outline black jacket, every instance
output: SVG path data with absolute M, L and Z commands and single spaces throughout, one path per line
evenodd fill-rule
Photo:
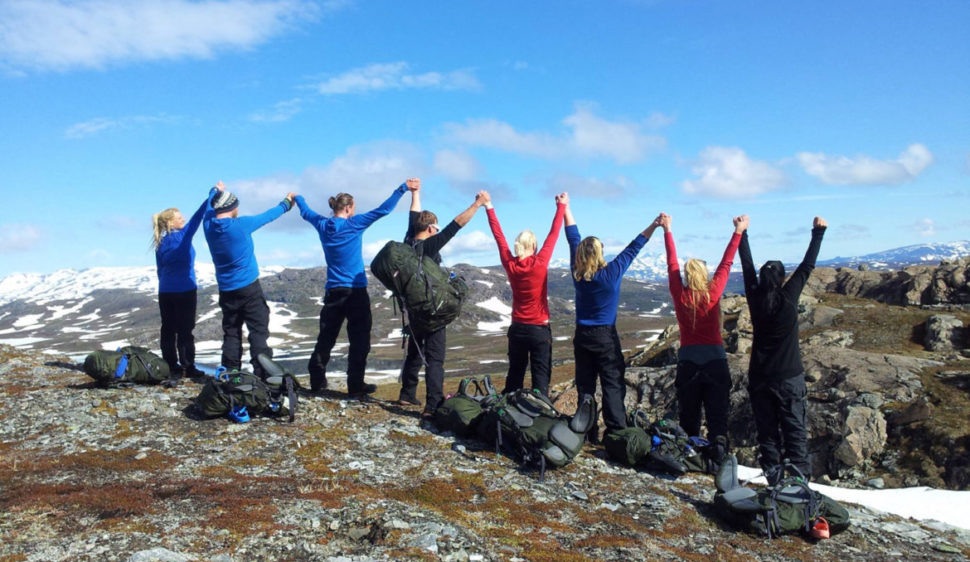
M 416 222 L 421 213 L 413 211 L 409 211 L 409 223 L 404 242 L 411 245 L 417 249 L 421 249 L 424 255 L 431 257 L 435 263 L 440 265 L 441 261 L 440 251 L 457 233 L 462 227 L 453 220 L 443 229 L 431 237 L 421 240 L 416 240 L 414 237 L 416 233 Z
M 803 370 L 799 348 L 798 327 L 798 300 L 806 282 L 815 265 L 825 227 L 812 229 L 812 238 L 803 260 L 786 282 L 782 283 L 784 279 L 784 266 L 779 262 L 767 262 L 762 268 L 760 282 L 754 268 L 746 230 L 740 242 L 739 251 L 743 271 L 745 292 L 753 324 L 753 339 L 749 370 L 749 385 L 756 386 L 771 381 L 781 380 L 801 374 Z

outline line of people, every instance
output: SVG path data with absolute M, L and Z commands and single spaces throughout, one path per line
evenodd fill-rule
M 670 291 L 681 334 L 675 384 L 681 425 L 691 436 L 701 434 L 702 409 L 707 423 L 707 435 L 720 457 L 730 449 L 727 431 L 731 377 L 721 334 L 720 302 L 735 254 L 740 250 L 746 298 L 751 312 L 754 333 L 749 370 L 749 391 L 756 421 L 762 466 L 770 480 L 781 477 L 779 467 L 785 458 L 810 475 L 805 414 L 805 379 L 798 346 L 797 301 L 815 262 L 827 223 L 819 217 L 814 218 L 811 242 L 802 262 L 786 282 L 783 263 L 769 260 L 756 274 L 748 242 L 748 216 L 733 218 L 734 231 L 712 278 L 703 260 L 687 259 L 682 276 L 673 237 L 671 216 L 662 212 L 610 262 L 605 262 L 602 242 L 594 236 L 581 237 L 566 192 L 556 195 L 552 226 L 540 249 L 532 231 L 522 231 L 509 248 L 488 191 L 478 191 L 472 204 L 441 229 L 436 214 L 421 208 L 421 179 L 412 178 L 399 185 L 379 207 L 358 215 L 353 196 L 342 192 L 329 199 L 330 217 L 313 212 L 303 197 L 290 192 L 277 205 L 257 216 L 238 216 L 238 199 L 219 181 L 188 222 L 174 207 L 153 215 L 153 240 L 158 274 L 162 356 L 173 371 L 197 376 L 193 334 L 197 289 L 191 239 L 201 224 L 215 265 L 223 327 L 222 365 L 231 370 L 242 367 L 242 324 L 247 326 L 254 374 L 263 375 L 257 354 L 273 355 L 268 340 L 269 309 L 259 283 L 252 233 L 297 206 L 303 219 L 318 231 L 328 271 L 317 341 L 308 364 L 311 393 L 327 389 L 326 369 L 341 326 L 347 321 L 348 344 L 347 393 L 358 397 L 375 392 L 377 386 L 364 382 L 372 321 L 362 249 L 363 231 L 393 210 L 406 192 L 412 194 L 405 242 L 440 264 L 440 251 L 483 206 L 512 290 L 512 320 L 507 333 L 509 365 L 503 393 L 523 388 L 526 368 L 531 369 L 531 387 L 548 396 L 553 356 L 548 301 L 548 266 L 563 223 L 569 247 L 570 267 L 575 293 L 576 322 L 574 335 L 575 383 L 579 393 L 595 395 L 597 380 L 602 390 L 602 409 L 606 432 L 625 428 L 625 362 L 616 325 L 622 276 L 657 228 L 663 229 Z M 398 403 L 403 406 L 422 406 L 416 394 L 421 366 L 425 366 L 426 395 L 422 416 L 429 417 L 443 400 L 446 327 L 430 333 L 414 332 L 409 339 Z M 598 442 L 599 427 L 593 427 L 589 439 Z

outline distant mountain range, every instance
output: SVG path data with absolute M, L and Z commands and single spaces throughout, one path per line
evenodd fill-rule
M 862 264 L 867 264 L 870 268 L 878 270 L 889 269 L 899 269 L 912 265 L 935 265 L 944 260 L 951 260 L 970 255 L 970 241 L 958 241 L 945 243 L 917 244 L 854 257 L 839 257 L 818 262 L 817 266 L 830 267 L 856 267 Z
M 63 270 L 48 274 L 14 274 L 0 279 L 0 342 L 48 353 L 65 353 L 76 358 L 93 349 L 131 344 L 157 348 L 158 334 L 157 283 L 154 266 Z M 505 330 L 510 322 L 511 292 L 501 266 L 481 267 L 457 264 L 453 269 L 465 278 L 472 291 L 460 317 L 449 329 L 448 373 L 474 374 L 506 361 Z M 279 266 L 262 269 L 261 282 L 272 310 L 271 343 L 279 356 L 292 360 L 295 369 L 303 368 L 315 341 L 325 275 L 325 268 L 287 269 Z M 618 324 L 625 349 L 642 347 L 672 320 L 664 255 L 640 255 L 629 268 L 621 293 Z M 373 277 L 369 285 L 374 319 L 369 376 L 396 376 L 401 354 L 400 319 L 388 294 Z M 897 269 L 916 264 L 934 265 L 941 260 L 970 255 L 970 242 L 914 245 L 856 257 L 827 260 L 818 265 L 834 267 L 868 264 L 872 269 Z M 199 283 L 197 338 L 200 360 L 209 365 L 218 364 L 221 336 L 218 296 L 212 264 L 197 263 L 196 272 Z M 574 320 L 573 289 L 566 263 L 557 262 L 549 270 L 549 302 L 556 357 L 570 357 Z M 740 272 L 732 272 L 726 292 L 741 292 Z M 341 370 L 345 341 L 335 349 L 334 369 Z

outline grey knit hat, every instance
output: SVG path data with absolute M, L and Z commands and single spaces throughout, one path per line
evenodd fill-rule
M 238 207 L 239 202 L 237 197 L 229 191 L 223 191 L 216 195 L 212 201 L 213 210 L 217 213 L 223 213 L 230 212 Z

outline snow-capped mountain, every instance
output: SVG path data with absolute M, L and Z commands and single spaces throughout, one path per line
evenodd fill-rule
M 933 243 L 912 245 L 854 257 L 838 257 L 828 260 L 818 262 L 817 266 L 830 267 L 855 267 L 861 264 L 866 264 L 875 269 L 896 269 L 912 265 L 935 265 L 944 260 L 953 260 L 962 257 L 970 256 L 970 241 L 956 241 L 947 243 Z
M 635 258 L 626 272 L 626 276 L 635 279 L 643 281 L 665 281 L 667 273 L 665 255 L 661 254 L 654 255 L 646 254 L 640 254 Z M 550 262 L 550 268 L 555 269 L 559 268 L 564 269 L 569 269 L 569 260 L 560 258 Z M 609 261 L 615 258 L 615 255 L 608 255 L 604 258 Z

